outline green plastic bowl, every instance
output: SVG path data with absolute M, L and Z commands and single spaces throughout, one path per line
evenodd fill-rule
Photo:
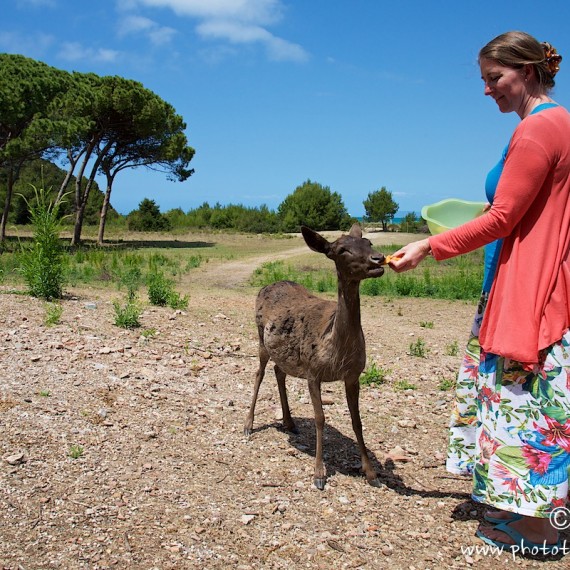
M 421 215 L 426 221 L 431 234 L 438 234 L 461 225 L 483 214 L 486 203 L 482 202 L 467 201 L 459 199 L 449 198 L 430 205 L 422 206 Z

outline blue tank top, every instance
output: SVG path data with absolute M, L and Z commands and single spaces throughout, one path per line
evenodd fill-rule
M 482 291 L 488 293 L 490 291 L 495 275 L 501 248 L 502 242 L 502 238 L 485 246 L 484 251 L 484 274 Z M 510 141 L 502 152 L 501 158 L 497 164 L 490 170 L 486 178 L 485 185 L 485 192 L 488 202 L 492 204 L 499 180 L 502 173 L 509 147 Z M 544 103 L 536 107 L 530 114 L 535 114 L 545 109 L 558 106 L 556 103 Z

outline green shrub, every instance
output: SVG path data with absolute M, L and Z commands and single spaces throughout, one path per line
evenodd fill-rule
M 127 290 L 127 300 L 134 300 L 137 292 L 142 282 L 142 274 L 141 270 L 139 266 L 130 266 L 120 275 L 120 285 L 125 286 Z
M 36 200 L 32 203 L 27 202 L 33 227 L 33 241 L 30 249 L 24 249 L 21 259 L 21 271 L 24 279 L 32 296 L 47 300 L 58 299 L 62 297 L 65 278 L 65 269 L 62 246 L 59 239 L 60 223 L 58 218 L 60 202 L 56 203 L 49 202 L 46 193 L 43 189 L 38 190 L 34 187 Z
M 141 326 L 140 320 L 141 309 L 138 303 L 133 299 L 127 300 L 126 304 L 122 305 L 117 301 L 113 302 L 115 313 L 115 325 L 127 329 L 133 329 Z
M 168 306 L 174 309 L 183 309 L 187 308 L 189 299 L 187 295 L 183 296 L 174 290 L 174 284 L 172 280 L 165 277 L 161 271 L 149 274 L 147 281 L 148 285 L 148 296 L 151 304 L 157 306 Z
M 173 290 L 173 285 L 172 281 L 166 278 L 162 272 L 156 272 L 149 274 L 147 279 L 148 293 L 148 297 L 151 304 L 157 306 L 167 306 L 168 304 L 169 298 Z

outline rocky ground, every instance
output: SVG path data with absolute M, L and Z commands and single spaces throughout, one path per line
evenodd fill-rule
M 362 310 L 369 360 L 388 373 L 386 383 L 361 390 L 361 411 L 366 439 L 382 485 L 369 486 L 358 470 L 360 461 L 341 384 L 333 383 L 322 388 L 326 405 L 325 458 L 329 477 L 323 492 L 313 487 L 314 453 L 313 411 L 304 380 L 288 378 L 289 399 L 299 432 L 296 436 L 281 430 L 279 399 L 273 373 L 269 370 L 261 390 L 252 437 L 243 436 L 243 424 L 251 396 L 257 347 L 253 316 L 255 292 L 245 281 L 261 259 L 210 265 L 193 270 L 181 290 L 191 295 L 187 311 L 147 307 L 139 330 L 127 331 L 114 326 L 113 291 L 72 289 L 64 302 L 60 324 L 45 326 L 46 308 L 40 301 L 13 294 L 0 295 L 0 569 L 247 569 L 260 568 L 361 569 L 522 568 L 568 569 L 568 560 L 559 557 L 545 562 L 470 550 L 482 544 L 474 535 L 483 511 L 470 500 L 470 481 L 446 473 L 444 459 L 452 390 L 442 390 L 454 377 L 461 355 L 448 356 L 450 345 L 464 345 L 474 309 L 472 304 L 424 299 L 363 298 Z M 410 343 L 425 341 L 425 358 L 410 355 Z M 402 390 L 401 380 L 415 388 Z

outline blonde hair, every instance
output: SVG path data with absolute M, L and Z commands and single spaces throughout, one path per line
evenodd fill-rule
M 529 34 L 519 31 L 512 31 L 501 34 L 492 40 L 480 50 L 478 59 L 489 59 L 495 61 L 501 65 L 515 69 L 519 69 L 526 65 L 533 65 L 539 86 L 546 92 L 550 91 L 555 85 L 554 77 L 559 69 L 559 64 L 562 59 L 550 43 L 545 42 L 541 43 Z

